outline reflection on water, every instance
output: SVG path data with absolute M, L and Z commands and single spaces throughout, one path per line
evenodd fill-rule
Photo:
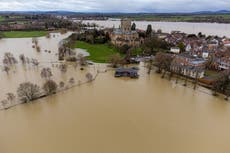
M 212 35 L 225 36 L 230 37 L 230 24 L 226 24 L 210 23 L 196 23 L 176 22 L 159 22 L 139 21 L 135 21 L 137 28 L 144 30 L 146 30 L 148 24 L 151 24 L 154 30 L 161 29 L 162 29 L 163 32 L 167 32 L 169 33 L 172 31 L 180 31 L 191 34 L 197 34 L 200 32 L 207 35 Z M 101 26 L 113 28 L 111 27 L 115 27 L 118 28 L 120 24 L 120 21 L 100 21 L 88 20 L 83 21 L 86 23 L 95 23 Z

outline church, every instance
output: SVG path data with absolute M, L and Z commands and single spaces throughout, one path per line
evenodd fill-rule
M 126 45 L 134 47 L 136 47 L 140 46 L 140 40 L 139 35 L 136 30 L 131 30 L 131 20 L 127 19 L 123 19 L 121 20 L 121 24 L 120 28 L 116 29 L 115 28 L 111 34 L 111 40 L 112 44 L 114 44 L 116 46 L 121 46 Z

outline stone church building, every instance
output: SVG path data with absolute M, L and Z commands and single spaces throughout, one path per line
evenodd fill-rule
M 126 44 L 133 47 L 137 47 L 141 45 L 140 44 L 141 42 L 138 34 L 137 31 L 132 31 L 131 28 L 132 24 L 131 26 L 131 20 L 127 19 L 123 19 L 121 20 L 121 24 L 120 28 L 116 29 L 114 29 L 110 36 L 111 38 L 111 42 L 116 46 L 122 46 Z

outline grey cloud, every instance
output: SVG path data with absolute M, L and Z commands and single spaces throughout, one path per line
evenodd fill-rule
M 82 12 L 182 12 L 203 11 L 207 11 L 205 10 L 213 11 L 225 9 L 230 11 L 230 0 L 218 0 L 214 1 L 208 0 L 0 0 L 0 11 L 35 11 L 60 10 L 64 10 Z

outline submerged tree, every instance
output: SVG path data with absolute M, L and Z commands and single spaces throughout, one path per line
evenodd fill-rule
M 17 64 L 17 60 L 16 59 L 13 55 L 12 53 L 8 52 L 7 51 L 4 55 L 3 62 L 3 64 L 9 66 L 9 65 L 13 65 Z
M 31 64 L 32 62 L 33 66 L 38 66 L 39 64 L 38 60 L 36 59 L 31 59 Z
M 78 54 L 77 58 L 79 62 L 79 63 L 81 66 L 85 66 L 86 64 L 86 59 L 83 54 Z
M 57 90 L 57 88 L 58 86 L 56 82 L 52 80 L 48 80 L 44 83 L 43 88 L 43 90 L 47 93 L 45 94 L 51 95 L 49 94 L 54 94 Z
M 75 79 L 73 77 L 69 79 L 69 82 L 72 86 L 75 82 Z
M 164 71 L 162 77 L 163 79 L 167 71 L 168 72 L 169 72 L 171 67 L 171 64 L 174 58 L 170 54 L 166 54 L 161 52 L 158 53 L 157 54 L 155 58 L 155 64 L 158 68 L 158 71 L 156 72 L 161 73 L 163 69 Z
M 5 65 L 3 67 L 3 71 L 7 73 L 8 74 L 9 74 L 10 68 L 9 66 Z
M 109 62 L 113 68 L 115 68 L 119 65 L 117 64 L 120 64 L 122 59 L 120 55 L 118 54 L 114 54 L 109 57 Z
M 147 66 L 148 72 L 146 73 L 150 74 L 153 66 L 153 59 L 149 59 L 151 60 L 147 63 Z
M 38 43 L 38 39 L 35 37 L 32 38 L 32 43 L 34 43 L 37 47 Z
M 1 101 L 0 102 L 4 109 L 5 109 L 8 104 L 8 101 L 5 99 Z
M 228 70 L 223 72 L 222 72 L 220 76 L 214 81 L 212 85 L 213 95 L 216 96 L 217 96 L 218 91 L 219 92 L 222 93 L 226 95 L 226 98 L 224 99 L 228 100 L 230 93 L 229 94 L 230 90 L 230 71 Z
M 26 56 L 25 58 L 24 54 L 20 54 L 22 55 L 19 55 L 19 58 L 22 64 L 26 64 L 27 63 L 26 60 Z
M 11 102 L 13 102 L 16 98 L 16 96 L 12 93 L 8 93 L 6 94 L 7 96 L 7 100 Z
M 65 64 L 61 64 L 60 63 L 59 68 L 62 73 L 66 73 L 67 71 L 68 66 Z
M 50 68 L 44 68 L 41 70 L 41 74 L 40 74 L 42 78 L 49 79 L 53 76 L 52 72 Z
M 17 91 L 18 97 L 19 97 L 21 101 L 26 102 L 28 102 L 38 98 L 40 95 L 40 87 L 38 85 L 28 82 L 24 82 L 26 83 L 21 83 L 18 88 Z
M 62 80 L 60 83 L 59 81 L 59 88 L 64 88 L 65 84 Z
M 86 75 L 86 77 L 88 81 L 92 81 L 93 80 L 93 76 L 89 71 Z

